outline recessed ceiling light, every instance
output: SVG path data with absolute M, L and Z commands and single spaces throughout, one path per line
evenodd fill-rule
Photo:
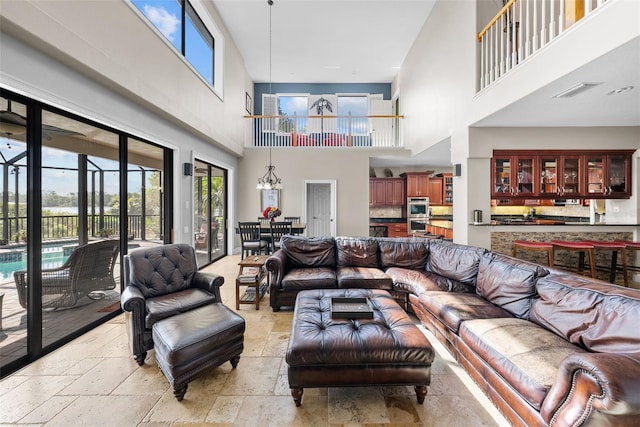
M 621 94 L 628 91 L 632 90 L 635 87 L 633 86 L 629 86 L 621 88 L 620 88 L 607 93 L 607 95 L 614 95 Z
M 342 67 L 338 65 L 326 65 L 328 66 L 323 66 L 324 69 L 339 69 Z
M 592 88 L 602 83 L 588 83 L 582 82 L 554 95 L 553 94 L 553 98 L 565 98 L 572 97 L 576 95 Z

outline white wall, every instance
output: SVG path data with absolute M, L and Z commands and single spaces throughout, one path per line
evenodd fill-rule
M 16 37 L 116 92 L 198 134 L 203 139 L 237 155 L 242 153 L 245 97 L 245 92 L 252 92 L 252 82 L 245 69 L 243 60 L 223 26 L 219 26 L 225 36 L 224 102 L 151 25 L 126 1 L 23 1 L 2 2 L 2 31 Z M 212 6 L 206 5 L 213 19 L 221 23 Z
M 504 108 L 525 96 L 637 36 L 637 28 L 633 24 L 637 18 L 637 3 L 627 1 L 611 2 L 572 31 L 564 34 L 561 44 L 557 39 L 533 58 L 489 89 L 477 95 L 477 33 L 492 14 L 494 6 L 492 2 L 452 1 L 440 0 L 436 4 L 405 60 L 392 86 L 392 93 L 399 93 L 400 110 L 406 117 L 403 125 L 405 146 L 416 154 L 448 138 L 451 142 L 451 164 L 462 164 L 462 176 L 454 178 L 454 238 L 456 242 L 488 247 L 489 241 L 486 226 L 483 232 L 471 225 L 473 209 L 482 209 L 487 221 L 490 213 L 490 160 L 492 149 L 525 149 L 638 148 L 638 128 L 602 128 L 595 131 L 591 128 L 525 129 L 473 128 L 474 123 Z M 637 185 L 631 200 L 614 202 L 627 212 L 633 212 L 637 204 Z M 634 175 L 637 182 L 638 171 L 634 165 Z
M 369 198 L 369 150 L 353 150 L 337 148 L 306 147 L 300 149 L 272 148 L 272 164 L 276 166 L 275 174 L 282 179 L 284 188 L 281 192 L 281 209 L 284 216 L 302 216 L 302 221 L 306 223 L 304 200 L 305 180 L 337 180 L 337 235 L 360 236 L 368 236 Z M 257 179 L 265 173 L 265 167 L 269 162 L 269 150 L 262 148 L 247 148 L 238 168 L 242 177 L 238 193 L 241 210 L 238 220 L 254 220 L 260 214 L 259 191 L 255 188 Z
M 237 156 L 243 149 L 245 92 L 252 92 L 252 82 L 245 70 L 243 60 L 227 33 L 225 40 L 225 65 L 224 100 L 220 99 L 186 63 L 123 1 L 94 2 L 1 2 L 0 83 L 2 87 L 170 148 L 174 149 L 174 241 L 192 243 L 192 178 L 182 176 L 182 164 L 197 157 L 229 170 L 230 224 L 234 223 L 238 210 L 238 199 L 234 197 L 239 181 Z M 231 237 L 229 250 L 234 250 Z M 229 236 L 236 235 L 231 227 Z

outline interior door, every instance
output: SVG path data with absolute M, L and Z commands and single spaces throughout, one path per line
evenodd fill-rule
M 306 183 L 306 200 L 307 236 L 313 237 L 316 236 L 336 236 L 335 207 L 335 181 L 316 181 Z

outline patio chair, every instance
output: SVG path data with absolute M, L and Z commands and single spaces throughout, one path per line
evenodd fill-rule
M 30 282 L 41 286 L 42 292 L 42 308 L 72 307 L 83 297 L 96 292 L 110 290 L 117 286 L 113 276 L 115 263 L 119 252 L 119 240 L 111 239 L 93 242 L 76 248 L 61 267 L 43 270 L 40 278 L 33 279 L 28 277 L 27 269 L 14 272 L 14 278 L 18 292 L 19 302 L 23 308 L 27 308 L 28 294 L 28 287 Z

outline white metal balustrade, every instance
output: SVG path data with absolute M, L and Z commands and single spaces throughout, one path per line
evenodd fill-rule
M 252 147 L 362 147 L 385 148 L 401 147 L 401 123 L 403 116 L 384 116 L 380 115 L 360 116 L 331 116 L 327 115 L 311 116 L 244 116 L 250 120 L 250 125 L 246 127 L 245 141 L 247 146 Z
M 578 21 L 591 13 L 608 0 L 510 0 L 476 37 L 480 43 L 480 90 L 484 89 L 527 59 Z

